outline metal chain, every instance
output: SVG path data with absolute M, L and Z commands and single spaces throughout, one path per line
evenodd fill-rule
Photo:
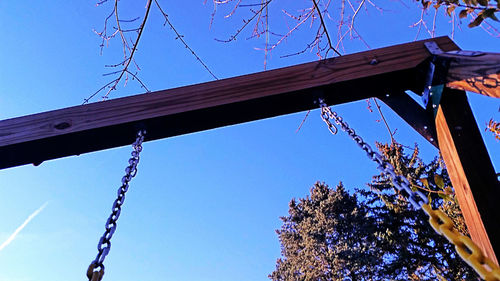
M 429 222 L 435 231 L 446 238 L 451 243 L 455 245 L 455 249 L 459 256 L 473 268 L 484 280 L 491 281 L 500 281 L 500 267 L 494 263 L 491 259 L 485 256 L 480 248 L 468 237 L 458 232 L 454 227 L 453 222 L 445 213 L 438 209 L 434 210 L 428 203 L 422 206 L 423 211 L 429 216 Z
M 371 147 L 358 135 L 355 132 L 337 113 L 331 110 L 321 98 L 319 102 L 321 109 L 321 116 L 324 122 L 328 125 L 328 129 L 334 134 L 338 131 L 335 126 L 329 119 L 333 120 L 367 153 L 368 157 L 378 164 L 378 168 L 391 177 L 392 182 L 397 189 L 405 194 L 411 204 L 417 209 L 422 209 L 429 217 L 429 222 L 435 231 L 439 234 L 444 236 L 454 245 L 456 250 L 460 257 L 472 267 L 484 280 L 491 281 L 500 281 L 500 267 L 487 257 L 483 253 L 479 247 L 468 237 L 458 232 L 453 226 L 453 222 L 445 213 L 438 209 L 436 210 L 432 209 L 426 196 L 420 191 L 412 191 L 409 181 L 403 176 L 396 174 L 394 167 L 379 154 L 371 149 Z
M 133 149 L 131 153 L 131 157 L 128 162 L 129 164 L 125 170 L 126 174 L 122 179 L 122 184 L 118 190 L 117 194 L 117 198 L 114 202 L 112 208 L 112 212 L 105 225 L 105 231 L 100 239 L 97 247 L 98 253 L 96 257 L 89 266 L 87 272 L 88 281 L 100 281 L 104 274 L 104 267 L 103 263 L 110 250 L 111 245 L 110 241 L 117 227 L 117 221 L 121 212 L 121 206 L 123 205 L 125 198 L 125 194 L 129 187 L 129 183 L 137 173 L 137 166 L 140 159 L 139 155 L 142 150 L 142 145 L 146 132 L 145 130 L 139 130 L 135 141 L 132 145 Z
M 337 113 L 332 111 L 325 103 L 322 99 L 319 101 L 321 108 L 321 116 L 323 120 L 328 126 L 329 130 L 334 134 L 338 131 L 335 126 L 335 125 L 330 122 L 330 119 L 334 120 L 341 128 L 344 131 L 365 151 L 370 159 L 377 163 L 380 170 L 391 177 L 392 182 L 397 189 L 405 195 L 413 206 L 417 209 L 421 209 L 421 206 L 428 203 L 428 198 L 421 192 L 419 190 L 413 191 L 410 182 L 406 178 L 396 173 L 393 167 L 390 163 L 386 162 L 380 154 L 376 152 L 358 135 L 355 132 Z

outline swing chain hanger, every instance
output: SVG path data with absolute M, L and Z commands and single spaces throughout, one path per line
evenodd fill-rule
M 98 253 L 96 257 L 89 266 L 87 272 L 88 281 L 99 281 L 103 278 L 105 268 L 103 263 L 110 250 L 111 244 L 111 239 L 117 227 L 117 221 L 121 212 L 121 206 L 123 205 L 125 198 L 125 194 L 129 187 L 129 183 L 137 173 L 137 168 L 140 158 L 140 153 L 142 150 L 142 145 L 146 132 L 143 128 L 137 132 L 136 141 L 132 144 L 133 150 L 131 153 L 131 157 L 128 162 L 129 164 L 125 170 L 126 174 L 122 179 L 122 184 L 119 188 L 117 194 L 117 198 L 114 202 L 112 208 L 112 212 L 105 225 L 105 231 L 100 239 L 97 247 Z
M 378 168 L 391 177 L 392 182 L 395 188 L 406 194 L 409 201 L 416 209 L 422 209 L 429 217 L 429 223 L 436 232 L 444 237 L 455 246 L 455 250 L 463 260 L 467 263 L 486 281 L 500 281 L 500 267 L 493 262 L 490 258 L 486 257 L 482 251 L 469 237 L 462 234 L 455 229 L 453 222 L 444 212 L 439 209 L 433 209 L 425 195 L 418 190 L 414 191 L 411 189 L 409 181 L 403 176 L 396 174 L 394 167 L 379 154 L 371 149 L 371 147 L 359 136 L 355 132 L 344 120 L 325 103 L 323 99 L 319 99 L 319 104 L 321 108 L 321 117 L 328 126 L 329 131 L 335 134 L 339 131 L 330 120 L 333 120 L 367 153 L 368 157 L 378 164 Z

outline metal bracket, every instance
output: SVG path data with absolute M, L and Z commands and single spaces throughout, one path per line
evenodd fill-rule
M 437 44 L 437 43 L 433 41 L 428 41 L 430 42 L 425 42 L 424 45 L 431 54 L 435 56 L 438 55 L 442 54 L 446 55 L 446 54 L 458 56 L 474 57 L 481 56 L 485 54 L 484 52 L 477 51 L 457 50 L 445 52 L 443 52 Z
M 443 53 L 443 52 L 437 44 L 437 43 L 433 41 L 428 41 L 430 42 L 425 42 L 424 45 L 427 49 L 432 55 L 438 55 Z
M 427 110 L 432 110 L 435 119 L 440 102 L 442 95 L 443 90 L 444 88 L 444 84 L 439 84 L 441 85 L 433 86 L 431 89 L 429 94 L 430 96 L 430 103 L 426 105 Z
M 444 90 L 444 84 L 440 84 L 432 87 L 432 83 L 434 76 L 435 67 L 434 63 L 430 62 L 429 65 L 429 70 L 427 74 L 425 87 L 422 95 L 422 99 L 426 109 L 433 112 L 434 117 L 436 116 L 438 107 L 441 99 L 443 88 Z
M 454 50 L 456 51 L 449 51 L 443 54 L 445 54 L 456 55 L 470 57 L 474 57 L 481 56 L 485 54 L 484 52 L 476 51 L 458 50 Z
M 445 85 L 440 80 L 444 74 L 442 73 L 447 71 L 447 59 L 440 59 L 439 55 L 444 53 L 435 42 L 431 41 L 429 42 L 425 42 L 424 45 L 427 49 L 432 55 L 432 57 L 429 63 L 429 67 L 425 79 L 425 85 L 424 90 L 422 94 L 422 99 L 425 106 L 427 110 L 433 112 L 434 117 L 436 116 L 438 107 L 440 102 L 443 89 Z M 439 84 L 435 86 L 432 84 Z M 435 70 L 439 67 L 438 71 Z
M 425 79 L 425 85 L 422 95 L 422 99 L 425 106 L 428 111 L 433 112 L 435 118 L 441 98 L 442 92 L 444 88 L 445 80 L 450 62 L 454 60 L 457 56 L 474 57 L 481 56 L 485 54 L 484 52 L 456 50 L 447 52 L 443 52 L 436 42 L 430 41 L 423 44 L 432 56 L 429 62 L 429 67 Z
M 435 65 L 433 61 L 430 61 L 428 70 L 426 74 L 425 81 L 425 86 L 422 95 L 422 100 L 426 108 L 429 101 L 432 84 L 434 76 L 435 69 Z

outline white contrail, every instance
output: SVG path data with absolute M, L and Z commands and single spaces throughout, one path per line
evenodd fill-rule
M 7 240 L 0 245 L 0 251 L 1 251 L 14 240 L 21 230 L 36 216 L 45 208 L 48 203 L 49 202 L 45 202 L 42 206 L 35 211 L 18 227 L 7 239 Z

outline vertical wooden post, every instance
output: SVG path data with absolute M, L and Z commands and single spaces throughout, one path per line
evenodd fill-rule
M 500 186 L 489 156 L 481 136 L 464 91 L 444 88 L 441 100 L 435 119 L 438 142 L 441 153 L 445 162 L 463 214 L 472 239 L 483 251 L 491 259 L 498 264 L 497 257 L 500 257 Z

